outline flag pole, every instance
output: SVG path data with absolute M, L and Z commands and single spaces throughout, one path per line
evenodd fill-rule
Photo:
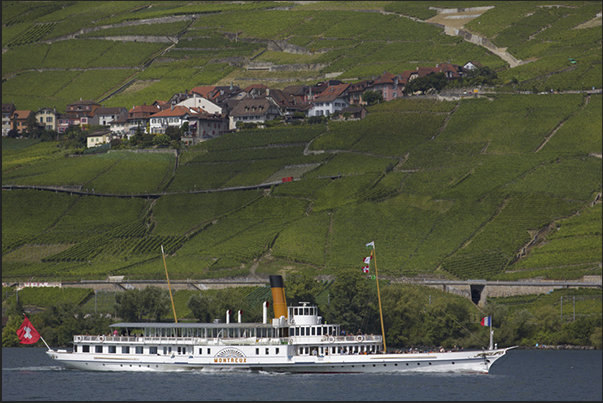
M 166 273 L 166 277 L 168 285 L 169 292 L 174 315 L 175 323 L 178 323 L 172 293 L 168 275 L 167 267 L 165 257 L 163 246 L 164 245 L 161 245 L 161 249 L 165 268 Z
M 493 337 L 492 322 L 492 318 L 491 315 L 489 319 L 490 329 L 490 337 L 489 350 L 493 350 Z
M 53 351 L 49 346 L 41 335 L 40 333 L 40 338 L 44 343 L 48 349 L 49 351 Z M 24 312 L 23 315 L 27 320 L 29 320 L 25 314 Z M 39 332 L 38 333 L 39 335 Z
M 380 316 L 381 326 L 382 330 L 383 344 L 383 349 L 384 347 L 383 353 L 386 353 L 386 340 L 385 336 L 383 319 L 381 302 L 379 284 L 379 279 L 376 260 L 376 249 L 373 240 L 373 248 L 371 253 L 373 256 L 375 263 L 375 275 L 377 287 Z

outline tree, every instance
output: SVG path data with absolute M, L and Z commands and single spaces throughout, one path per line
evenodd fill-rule
M 183 132 L 182 129 L 174 126 L 170 126 L 166 128 L 165 133 L 165 134 L 168 138 L 170 140 L 180 141 Z M 187 124 L 187 131 L 188 129 L 188 122 Z
M 444 73 L 443 72 L 435 74 L 430 74 L 424 77 L 420 77 L 413 80 L 407 84 L 403 93 L 410 94 L 417 92 L 422 92 L 424 93 L 430 90 L 440 91 L 442 89 L 447 85 L 447 79 Z
M 336 275 L 336 279 L 330 289 L 331 293 L 331 298 L 330 305 L 327 311 L 327 316 L 329 320 L 340 324 L 341 328 L 354 333 L 359 330 L 376 333 L 380 333 L 380 328 L 379 317 L 377 311 L 377 295 L 376 290 L 372 286 L 371 281 L 364 276 L 359 269 L 339 269 Z
M 370 106 L 373 105 L 383 102 L 383 97 L 381 92 L 369 90 L 366 90 L 362 95 L 362 100 Z
M 146 287 L 141 293 L 141 302 L 143 306 L 142 311 L 150 320 L 159 322 L 170 310 L 171 301 L 168 296 L 168 292 L 157 287 Z
M 251 311 L 247 302 L 244 297 L 248 291 L 237 289 L 228 289 L 224 290 L 216 290 L 204 291 L 190 297 L 187 306 L 191 311 L 193 316 L 201 322 L 209 323 L 216 319 L 224 320 L 226 310 L 232 310 L 234 316 L 239 309 L 243 311 L 242 316 L 249 322 L 256 322 L 261 319 L 261 313 Z
M 142 316 L 140 290 L 134 289 L 116 294 L 116 301 L 115 305 L 116 315 L 125 321 L 130 322 L 138 321 Z
M 320 284 L 305 272 L 295 272 L 287 276 L 286 297 L 288 306 L 297 305 L 301 302 L 308 302 L 312 305 L 316 305 L 316 297 L 320 291 Z
M 170 302 L 167 291 L 154 287 L 148 287 L 141 291 L 135 289 L 116 294 L 116 303 L 115 307 L 117 316 L 121 317 L 125 321 L 141 321 L 146 317 L 151 320 L 158 321 L 170 311 Z
M 158 135 L 154 136 L 153 141 L 152 139 L 153 145 L 160 146 L 169 146 L 170 142 L 170 138 L 169 136 L 164 134 L 165 135 Z
M 192 295 L 189 299 L 187 303 L 187 307 L 191 310 L 191 314 L 202 323 L 211 323 L 213 319 L 217 316 L 217 312 L 214 310 L 217 308 L 213 297 L 209 293 L 203 292 L 198 294 Z
M 34 113 L 30 113 L 26 120 L 28 137 L 33 138 L 38 138 L 40 133 L 39 132 L 39 127 Z

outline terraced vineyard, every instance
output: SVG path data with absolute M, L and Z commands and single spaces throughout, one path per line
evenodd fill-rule
M 130 2 L 49 4 L 3 2 L 3 102 L 14 102 L 21 109 L 55 106 L 59 109 L 81 96 L 97 100 L 131 79 L 133 86 L 102 102 L 107 106 L 127 106 L 169 99 L 175 93 L 201 85 L 238 85 L 242 87 L 261 82 L 274 89 L 332 78 L 351 82 L 447 62 L 463 65 L 470 59 L 492 69 L 498 76 L 491 88 L 481 87 L 479 97 L 446 98 L 411 96 L 369 107 L 364 120 L 293 125 L 231 133 L 174 154 L 137 154 L 125 151 L 69 157 L 52 141 L 2 139 L 3 185 L 56 186 L 82 190 L 90 195 L 21 190 L 3 190 L 3 278 L 103 278 L 108 275 L 163 278 L 160 245 L 164 246 L 173 278 L 215 278 L 304 269 L 316 275 L 332 275 L 337 268 L 361 268 L 365 242 L 376 240 L 381 274 L 393 277 L 426 274 L 452 278 L 518 279 L 531 277 L 570 278 L 601 274 L 600 221 L 602 96 L 591 88 L 601 89 L 601 43 L 600 2 L 584 2 L 543 7 L 539 3 L 500 3 L 464 24 L 466 29 L 503 48 L 524 62 L 514 68 L 489 49 L 444 33 L 443 27 L 424 22 L 438 13 L 424 2 L 317 2 L 286 4 L 271 2 L 166 3 L 160 7 Z M 316 63 L 318 70 L 248 71 L 249 62 L 270 62 L 276 65 Z M 132 41 L 127 35 L 171 36 L 175 43 Z M 295 179 L 266 188 L 257 186 L 291 176 Z M 124 39 L 115 41 L 102 39 L 111 35 Z

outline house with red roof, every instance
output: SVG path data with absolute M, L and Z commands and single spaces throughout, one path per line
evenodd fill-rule
M 222 114 L 210 114 L 199 108 L 191 108 L 192 113 L 188 119 L 189 123 L 189 132 L 182 135 L 181 140 L 184 145 L 194 145 L 205 139 L 213 138 L 223 134 L 229 130 L 228 117 Z
M 342 84 L 330 85 L 325 88 L 317 95 L 313 96 L 310 102 L 311 106 L 308 112 L 308 116 L 329 116 L 349 106 L 349 103 L 347 99 L 346 92 L 350 85 L 343 83 Z
M 362 99 L 362 95 L 372 84 L 375 80 L 364 80 L 350 85 L 347 91 L 349 101 L 350 105 L 361 105 L 366 104 Z
M 184 106 L 190 108 L 200 108 L 210 114 L 223 114 L 223 108 L 210 100 L 200 95 L 196 92 L 192 92 L 192 96 L 182 101 L 177 104 L 179 106 Z
M 128 129 L 132 135 L 135 133 L 138 127 L 142 129 L 144 133 L 150 133 L 150 118 L 153 114 L 157 113 L 161 110 L 159 105 L 148 105 L 144 104 L 139 106 L 135 106 L 130 110 L 128 112 Z
M 26 133 L 28 131 L 27 122 L 28 118 L 34 113 L 30 110 L 15 110 L 11 116 L 12 128 L 16 130 L 20 134 Z
M 393 73 L 384 72 L 382 76 L 378 77 L 367 89 L 377 92 L 381 93 L 384 101 L 389 101 L 403 96 L 404 85 L 400 77 L 400 76 L 392 74 Z
M 149 117 L 150 121 L 150 133 L 155 134 L 164 134 L 168 127 L 174 127 L 179 128 L 186 122 L 187 122 L 192 113 L 187 106 L 173 105 L 169 108 L 155 113 Z

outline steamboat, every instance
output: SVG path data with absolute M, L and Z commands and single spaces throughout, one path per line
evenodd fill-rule
M 72 350 L 48 348 L 49 357 L 71 368 L 83 370 L 108 371 L 185 371 L 189 370 L 216 371 L 230 370 L 299 373 L 355 373 L 404 371 L 488 373 L 492 365 L 507 353 L 510 348 L 492 348 L 492 332 L 489 349 L 474 351 L 426 351 L 414 353 L 387 353 L 382 335 L 362 334 L 351 335 L 342 333 L 340 325 L 326 323 L 318 313 L 317 307 L 303 301 L 297 306 L 286 306 L 283 278 L 279 276 L 269 276 L 273 302 L 273 318 L 268 318 L 268 302 L 263 303 L 263 323 L 241 323 L 241 311 L 237 323 L 230 323 L 231 311 L 227 311 L 225 323 L 126 323 L 116 323 L 111 326 L 113 333 L 106 336 L 74 335 Z

